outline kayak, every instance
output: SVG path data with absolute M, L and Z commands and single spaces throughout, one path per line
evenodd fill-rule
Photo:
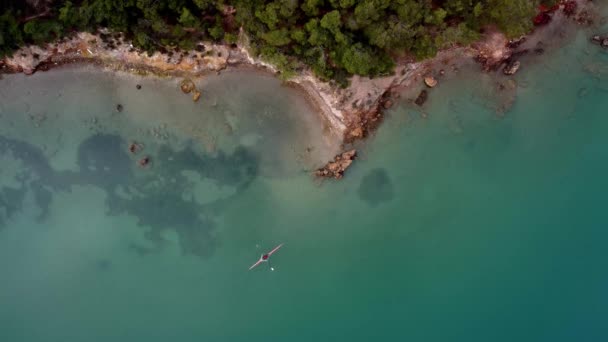
M 282 242 L 281 244 L 272 249 L 271 251 L 265 254 L 262 254 L 259 260 L 250 267 L 249 270 L 251 270 L 256 267 L 265 262 L 268 262 L 269 257 L 277 251 L 283 246 Z

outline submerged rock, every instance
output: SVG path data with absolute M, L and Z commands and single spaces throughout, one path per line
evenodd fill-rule
M 596 43 L 601 43 L 602 39 L 603 38 L 599 35 L 594 35 L 591 40 Z
M 330 162 L 325 166 L 317 170 L 315 173 L 316 176 L 324 178 L 328 178 L 341 179 L 343 176 L 346 169 L 351 165 L 353 161 L 356 157 L 356 150 L 352 149 L 336 156 L 332 162 Z
M 503 70 L 503 73 L 506 75 L 514 75 L 519 69 L 521 64 L 519 61 L 515 60 L 508 63 Z
M 136 154 L 140 151 L 143 150 L 143 145 L 136 142 L 131 142 L 129 145 L 129 150 L 132 154 Z
M 123 105 L 121 104 L 117 104 L 116 109 L 118 112 L 122 112 L 123 110 Z
M 394 187 L 386 169 L 373 169 L 366 175 L 362 179 L 357 192 L 361 200 L 365 201 L 370 206 L 373 208 L 385 202 L 391 201 L 394 196 Z
M 538 55 L 542 55 L 545 51 L 544 44 L 542 41 L 539 41 L 536 45 L 534 49 L 533 50 L 534 54 Z
M 608 48 L 608 36 L 594 35 L 591 39 L 592 42 L 598 44 L 602 47 L 604 48 Z
M 589 89 L 586 87 L 581 87 L 577 92 L 577 94 L 578 98 L 582 98 L 581 99 L 587 96 L 589 92 Z
M 421 106 L 426 102 L 428 98 L 428 91 L 423 89 L 415 100 L 416 101 L 414 101 L 416 105 Z
M 150 165 L 151 159 L 149 156 L 145 156 L 139 160 L 138 163 L 140 167 L 146 167 Z

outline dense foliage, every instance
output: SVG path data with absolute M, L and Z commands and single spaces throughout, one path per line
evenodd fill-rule
M 78 30 L 95 31 L 99 26 L 126 33 L 137 47 L 150 52 L 171 47 L 191 50 L 200 38 L 235 43 L 241 25 L 248 34 L 252 51 L 274 63 L 287 75 L 305 63 L 320 77 L 344 82 L 350 74 L 373 76 L 391 73 L 396 56 L 411 55 L 420 59 L 435 55 L 437 50 L 456 44 L 466 44 L 477 38 L 481 26 L 494 23 L 509 36 L 517 36 L 530 31 L 538 0 L 70 0 L 0 0 L 0 56 L 9 53 L 25 43 L 44 43 Z

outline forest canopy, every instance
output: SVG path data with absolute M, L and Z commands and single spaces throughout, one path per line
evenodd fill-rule
M 52 41 L 78 31 L 93 31 L 103 28 L 126 34 L 137 48 L 150 52 L 170 48 L 193 49 L 197 41 L 208 40 L 235 43 L 241 26 L 247 34 L 252 52 L 275 64 L 285 75 L 289 75 L 305 64 L 323 79 L 334 79 L 344 84 L 350 75 L 378 76 L 392 73 L 395 59 L 401 56 L 414 56 L 419 59 L 434 56 L 439 49 L 470 43 L 478 38 L 480 29 L 487 25 L 495 25 L 510 37 L 517 37 L 532 30 L 532 19 L 541 0 L 0 0 L 0 57 L 11 53 L 23 44 L 40 44 Z M 545 4 L 555 1 L 545 0 Z

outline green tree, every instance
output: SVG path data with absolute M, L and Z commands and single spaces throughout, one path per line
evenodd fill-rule
M 324 4 L 324 0 L 305 0 L 303 4 L 302 3 L 301 8 L 305 13 L 308 17 L 314 17 L 318 15 L 320 11 L 319 8 Z
M 36 44 L 40 44 L 48 42 L 54 38 L 58 37 L 62 32 L 62 27 L 60 23 L 56 21 L 52 20 L 40 20 L 36 19 L 26 22 L 23 28 L 23 31 L 30 40 Z
M 186 7 L 182 7 L 181 15 L 178 22 L 186 27 L 193 28 L 197 28 L 200 24 L 199 20 L 195 17 L 192 14 Z
M 339 11 L 335 10 L 334 10 L 324 15 L 320 22 L 321 27 L 322 27 L 330 31 L 335 34 L 335 33 L 340 31 L 340 28 L 342 24 L 341 21 L 341 17 Z
M 387 57 L 366 47 L 359 42 L 348 47 L 343 53 L 341 62 L 345 69 L 351 74 L 355 74 L 367 76 L 373 76 L 387 72 L 393 65 Z
M 305 25 L 305 29 L 309 34 L 308 43 L 312 45 L 321 46 L 330 46 L 333 40 L 329 32 L 320 26 L 319 19 L 312 19 L 307 23 Z
M 280 21 L 279 14 L 280 9 L 280 5 L 274 2 L 272 2 L 261 8 L 255 11 L 255 16 L 263 23 L 267 25 L 269 29 L 275 29 Z
M 384 11 L 390 4 L 390 0 L 362 0 L 355 8 L 354 13 L 354 17 L 359 27 L 364 27 L 370 25 L 379 20 L 386 15 Z
M 4 57 L 23 44 L 23 36 L 20 28 L 14 14 L 10 9 L 0 16 L 0 57 Z
M 286 28 L 282 28 L 282 29 L 270 31 L 263 34 L 262 37 L 267 43 L 273 46 L 283 46 L 288 45 L 291 41 L 289 32 Z
M 497 23 L 500 29 L 503 30 L 508 37 L 517 37 L 529 32 L 532 28 L 532 19 L 535 14 L 535 1 L 525 0 L 488 0 L 487 8 L 489 9 L 488 15 L 489 17 L 489 21 Z

